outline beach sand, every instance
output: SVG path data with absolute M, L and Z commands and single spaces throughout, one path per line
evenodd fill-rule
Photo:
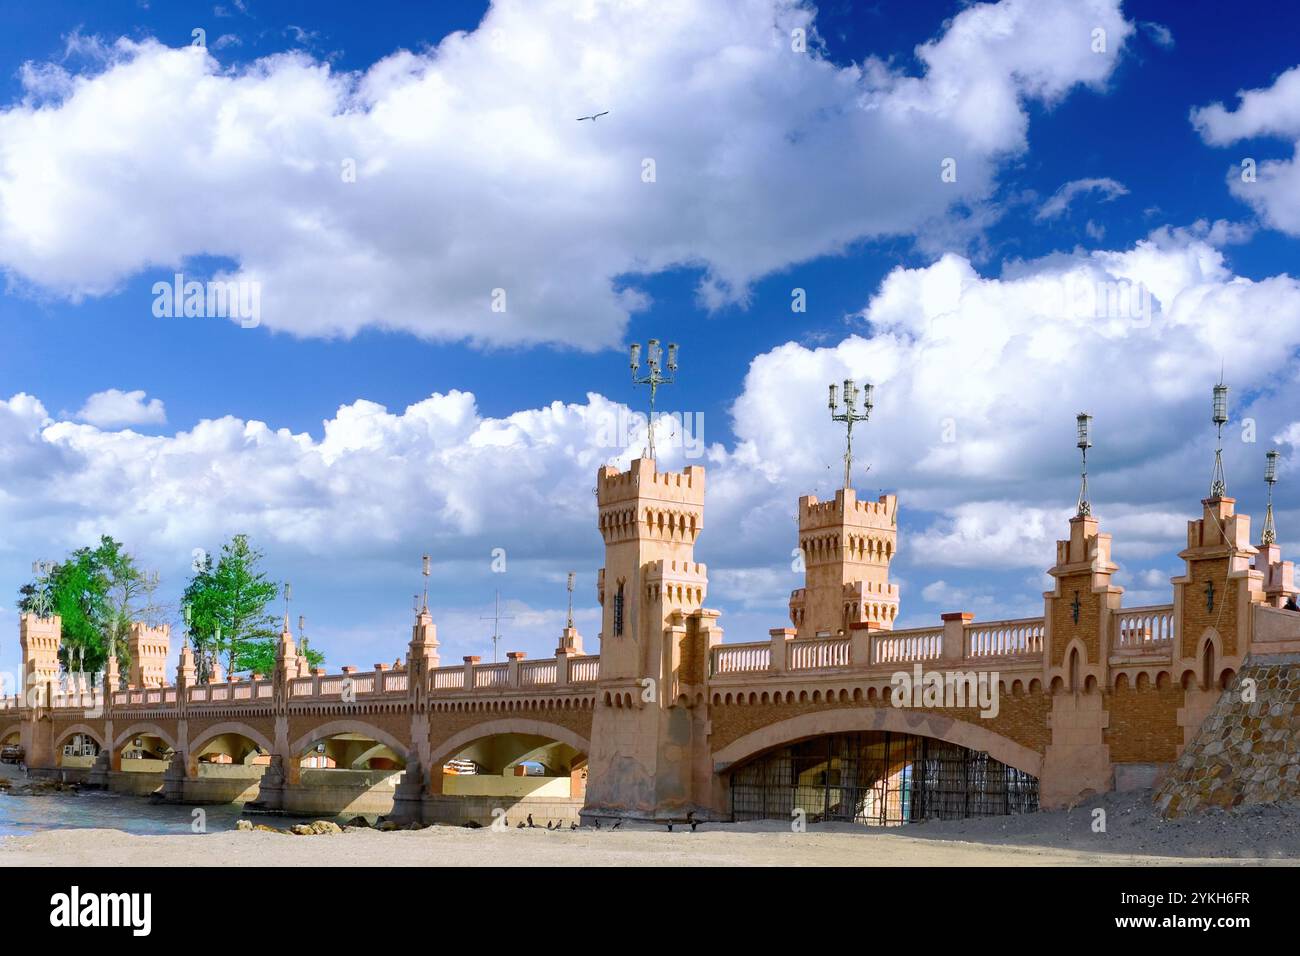
M 926 823 L 888 830 L 841 823 L 811 825 L 802 833 L 779 821 L 702 825 L 699 832 L 633 823 L 597 830 L 489 829 L 437 826 L 421 830 L 386 832 L 364 829 L 310 836 L 223 830 L 205 834 L 134 835 L 111 829 L 56 829 L 0 839 L 0 866 L 494 866 L 829 866 L 1146 866 L 1300 864 L 1300 806 L 1293 803 L 1243 808 L 1171 821 L 1159 818 L 1147 793 L 1100 795 L 1070 810 Z M 280 825 L 278 818 L 262 816 L 253 822 Z M 73 801 L 78 798 L 55 794 L 41 799 Z M 1104 811 L 1104 831 L 1097 831 L 1098 810 Z
M 260 832 L 231 832 L 178 836 L 138 836 L 111 830 L 55 830 L 28 837 L 7 837 L 0 846 L 0 863 L 9 866 L 489 866 L 493 865 L 570 866 L 811 866 L 844 865 L 881 866 L 1203 865 L 1214 860 L 1093 853 L 1040 847 L 1001 846 L 910 838 L 889 833 L 804 832 L 730 825 L 700 832 L 633 829 L 616 831 L 474 830 L 450 826 L 388 833 L 366 830 L 307 837 Z

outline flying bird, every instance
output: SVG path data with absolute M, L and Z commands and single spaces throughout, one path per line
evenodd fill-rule
M 594 121 L 600 117 L 608 114 L 610 111 L 607 110 L 596 114 L 580 117 L 575 120 L 580 121 L 589 120 Z

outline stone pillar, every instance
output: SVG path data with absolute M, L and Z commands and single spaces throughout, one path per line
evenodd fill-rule
M 521 679 L 520 668 L 521 662 L 526 658 L 526 653 L 521 651 L 512 651 L 507 653 L 507 683 L 510 688 L 519 688 Z
M 770 659 L 770 669 L 775 673 L 784 673 L 787 669 L 787 652 L 788 642 L 796 637 L 797 631 L 793 628 L 772 628 L 769 632 L 771 644 Z
M 104 705 L 106 712 L 111 712 L 113 708 L 113 699 L 120 686 L 120 675 L 118 662 L 115 656 L 110 654 L 106 661 L 105 672 L 105 698 Z
M 959 661 L 965 658 L 965 625 L 973 619 L 974 615 L 969 612 L 950 612 L 941 615 L 943 622 L 942 653 L 942 659 L 948 661 Z
M 871 663 L 871 636 L 873 631 L 877 630 L 878 626 L 875 622 L 867 621 L 857 621 L 850 624 L 850 664 L 854 667 L 868 667 Z
M 472 691 L 474 688 L 474 668 L 480 662 L 481 658 L 475 655 L 463 656 L 465 670 L 464 687 L 465 691 Z
M 584 655 L 583 644 L 582 638 L 577 629 L 571 624 L 563 628 L 560 640 L 559 647 L 564 649 L 574 656 L 580 656 Z

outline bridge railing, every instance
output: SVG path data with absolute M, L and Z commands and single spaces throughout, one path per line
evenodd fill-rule
M 557 680 L 557 662 L 553 660 L 539 660 L 537 661 L 527 661 L 520 664 L 520 686 L 554 685 Z
M 1042 654 L 1045 629 L 1045 618 L 1032 618 L 973 623 L 965 624 L 965 656 L 969 658 L 1034 656 Z
M 600 655 L 575 656 L 569 660 L 569 681 L 575 684 L 594 683 L 599 677 Z
M 942 656 L 943 644 L 943 628 L 922 628 L 873 633 L 871 637 L 871 664 L 886 664 L 909 663 L 936 659 Z
M 816 669 L 848 666 L 850 662 L 850 641 L 846 638 L 821 638 L 817 639 L 788 642 L 786 660 L 788 670 Z
M 1175 620 L 1173 603 L 1125 609 L 1113 615 L 1112 652 L 1120 654 L 1139 654 L 1151 652 L 1164 652 L 1173 645 Z
M 465 686 L 465 676 L 466 672 L 464 666 L 437 667 L 430 672 L 431 688 L 434 692 L 445 690 L 462 690 Z
M 711 674 L 715 675 L 735 673 L 768 671 L 771 666 L 771 642 L 756 643 L 721 644 L 714 647 L 711 652 Z

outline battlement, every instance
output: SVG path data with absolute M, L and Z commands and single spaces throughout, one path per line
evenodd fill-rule
M 627 472 L 621 472 L 614 466 L 607 465 L 600 469 L 597 476 L 597 500 L 600 507 L 647 499 L 668 503 L 677 503 L 702 510 L 705 490 L 705 468 L 695 465 L 688 466 L 681 472 L 658 473 L 653 459 L 635 459 Z
M 812 495 L 802 496 L 799 500 L 799 525 L 801 533 L 842 526 L 885 531 L 895 531 L 897 515 L 897 496 L 892 494 L 881 495 L 874 501 L 857 499 L 855 489 L 838 489 L 835 498 L 824 502 Z
M 657 581 L 670 580 L 676 582 L 694 582 L 707 581 L 707 569 L 704 563 L 660 559 L 647 563 L 645 570 L 645 577 L 647 581 Z
M 57 678 L 61 668 L 58 657 L 61 646 L 61 618 L 56 615 L 44 619 L 33 613 L 24 613 L 20 620 L 20 644 L 22 659 L 22 676 L 25 688 Z
M 128 647 L 131 661 L 128 682 L 133 687 L 157 687 L 166 684 L 166 669 L 170 648 L 170 626 L 165 624 L 160 626 L 150 626 L 138 621 L 132 623 L 128 639 Z

